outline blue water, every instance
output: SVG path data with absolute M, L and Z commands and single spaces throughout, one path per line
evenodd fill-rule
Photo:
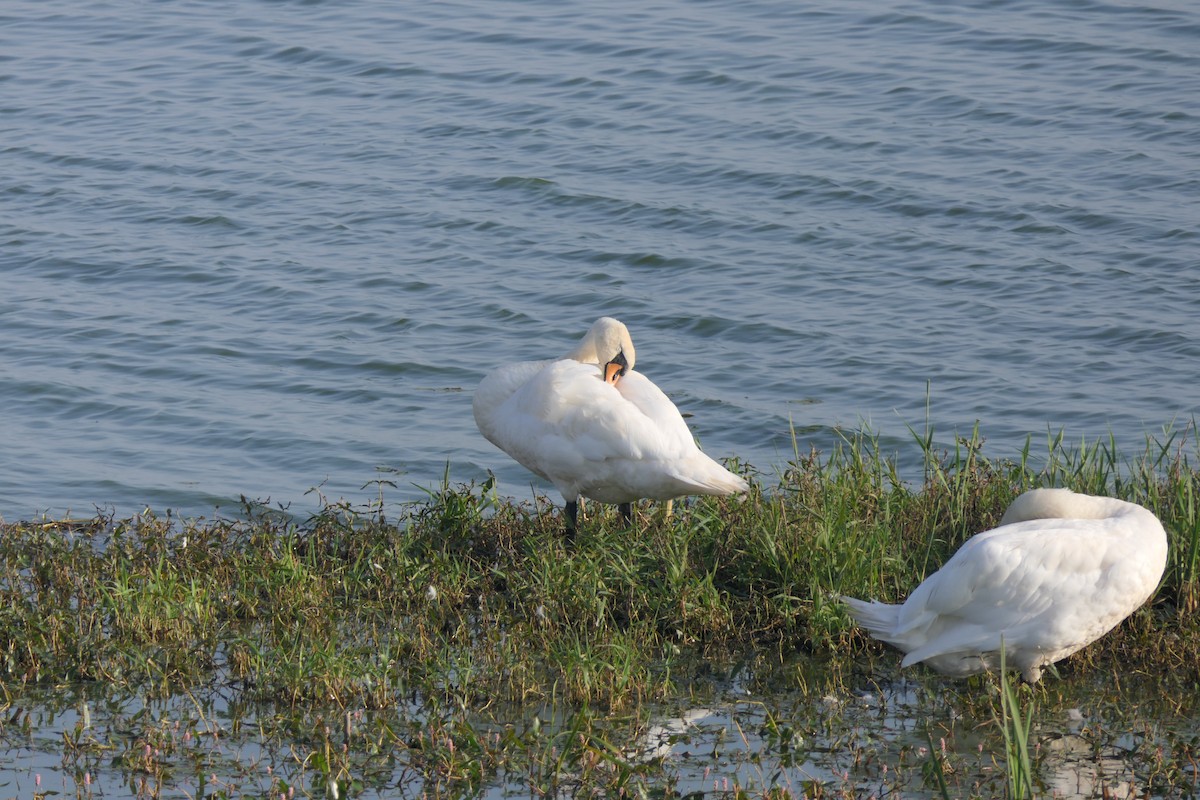
M 1182 2 L 846 2 L 824 5 L 789 0 L 567 4 L 556 2 L 72 2 L 6 0 L 0 17 L 0 518 L 167 509 L 190 516 L 235 512 L 241 494 L 307 514 L 324 497 L 364 503 L 386 477 L 388 503 L 417 499 L 448 470 L 456 483 L 497 473 L 502 492 L 527 497 L 534 479 L 476 433 L 470 391 L 486 371 L 505 361 L 563 354 L 598 315 L 615 315 L 631 327 L 641 369 L 676 399 L 708 453 L 747 460 L 769 476 L 799 447 L 830 448 L 838 428 L 868 424 L 906 459 L 916 458 L 907 427 L 924 428 L 927 411 L 943 444 L 979 421 L 991 456 L 1015 456 L 1027 437 L 1064 429 L 1070 441 L 1109 435 L 1133 451 L 1165 426 L 1187 427 L 1200 407 L 1196 377 L 1200 356 L 1200 5 Z

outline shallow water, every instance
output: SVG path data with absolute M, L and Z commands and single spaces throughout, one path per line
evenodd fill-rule
M 497 474 L 502 492 L 527 495 L 533 478 L 478 436 L 470 414 L 470 391 L 486 371 L 505 361 L 562 354 L 600 314 L 624 319 L 638 344 L 638 366 L 676 400 L 710 454 L 739 457 L 769 474 L 791 456 L 793 425 L 801 448 L 832 446 L 836 427 L 868 423 L 914 464 L 908 429 L 932 420 L 942 444 L 980 420 L 992 454 L 1014 456 L 1027 436 L 1065 427 L 1069 440 L 1114 434 L 1121 447 L 1140 450 L 1146 433 L 1189 424 L 1200 405 L 1193 387 L 1200 348 L 1200 276 L 1195 269 L 1200 188 L 1200 10 L 1190 2 L 1142 6 L 1086 0 L 999 3 L 849 2 L 827 7 L 781 0 L 635 3 L 451 2 L 418 6 L 356 2 L 97 4 L 11 0 L 0 11 L 0 409 L 0 517 L 174 510 L 189 516 L 235 511 L 240 494 L 310 512 L 323 494 L 364 503 L 376 478 L 395 480 L 386 501 L 416 500 L 448 470 L 454 482 Z
M 931 744 L 946 765 L 951 796 L 1001 796 L 1004 784 L 1003 742 L 985 699 L 992 685 L 896 676 L 887 669 L 878 678 L 853 677 L 846 687 L 817 689 L 793 678 L 769 688 L 744 670 L 686 686 L 689 696 L 655 708 L 646 722 L 616 720 L 610 742 L 629 744 L 611 755 L 612 767 L 627 769 L 635 785 L 727 798 L 737 787 L 757 796 L 765 787 L 780 787 L 799 797 L 818 793 L 850 797 L 941 797 L 928 771 Z M 329 773 L 323 770 L 324 741 L 348 747 L 335 772 L 343 797 L 420 797 L 423 791 L 457 797 L 467 787 L 432 769 L 423 770 L 417 739 L 445 735 L 446 728 L 435 725 L 423 732 L 426 709 L 404 703 L 387 710 L 232 706 L 219 690 L 157 700 L 104 698 L 102 686 L 63 687 L 40 702 L 27 697 L 9 714 L 0 739 L 0 792 L 21 797 L 44 791 L 86 797 L 223 795 L 325 797 Z M 1183 797 L 1195 782 L 1196 717 L 1179 714 L 1182 698 L 1163 697 L 1160 684 L 1129 679 L 1117 693 L 1103 678 L 1076 676 L 1022 695 L 1025 708 L 1036 703 L 1031 741 L 1040 793 L 1059 798 Z M 572 726 L 562 710 L 496 703 L 482 715 L 462 717 L 454 729 L 460 737 L 490 737 L 506 731 L 532 749 L 565 746 Z M 473 795 L 493 798 L 538 795 L 538 786 L 518 770 L 491 773 Z M 829 677 L 828 665 L 797 662 L 784 668 L 820 681 Z M 569 797 L 579 778 L 567 766 L 557 776 L 558 796 Z M 529 734 L 535 716 L 544 722 L 540 737 Z

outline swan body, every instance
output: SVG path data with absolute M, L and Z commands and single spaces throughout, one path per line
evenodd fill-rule
M 1042 668 L 1074 653 L 1105 634 L 1149 599 L 1156 589 L 1166 565 L 1168 539 L 1158 517 L 1141 506 L 1118 499 L 1077 494 L 1066 489 L 1036 489 L 1020 495 L 1009 507 L 997 528 L 972 536 L 940 569 L 920 584 L 902 605 L 842 597 L 852 616 L 873 636 L 905 652 L 902 668 L 921 662 L 944 674 L 957 677 L 999 668 L 1002 640 L 1008 665 L 1020 671 L 1027 682 L 1038 681 Z
M 626 327 L 615 319 L 602 318 L 595 323 L 576 349 L 562 359 L 516 363 L 498 368 L 486 376 L 474 395 L 473 410 L 478 428 L 486 438 L 526 468 L 554 484 L 567 502 L 568 528 L 573 528 L 578 498 L 585 497 L 604 503 L 628 504 L 640 499 L 668 500 L 691 494 L 727 495 L 748 490 L 746 482 L 700 451 L 678 409 L 652 381 L 634 370 L 635 351 Z

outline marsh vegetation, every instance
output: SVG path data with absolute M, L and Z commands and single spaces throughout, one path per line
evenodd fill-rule
M 647 503 L 626 530 L 611 509 L 589 505 L 575 540 L 564 541 L 562 521 L 549 502 L 506 502 L 493 484 L 444 485 L 419 504 L 397 508 L 382 502 L 362 509 L 329 501 L 307 521 L 249 502 L 237 519 L 180 520 L 147 512 L 129 519 L 41 520 L 4 525 L 0 542 L 0 734 L 8 776 L 0 796 L 105 794 L 208 797 L 549 795 L 773 797 L 968 796 L 1195 796 L 1200 732 L 1195 700 L 1200 693 L 1200 482 L 1190 437 L 1169 432 L 1129 458 L 1104 441 L 1067 447 L 1060 436 L 1004 460 L 985 459 L 977 430 L 948 452 L 934 452 L 931 433 L 913 435 L 926 464 L 919 480 L 906 482 L 869 432 L 848 433 L 833 453 L 802 452 L 771 477 L 731 464 L 753 482 L 748 496 L 678 502 L 671 517 Z M 955 683 L 919 669 L 898 674 L 898 654 L 870 641 L 852 625 L 835 594 L 899 600 L 975 532 L 994 525 L 1013 496 L 1043 484 L 1141 502 L 1161 516 L 1172 544 L 1166 575 L 1153 601 L 1032 689 L 986 675 Z

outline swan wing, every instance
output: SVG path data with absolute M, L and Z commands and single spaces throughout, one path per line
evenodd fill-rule
M 748 491 L 749 486 L 745 480 L 731 472 L 700 450 L 691 431 L 676 406 L 657 385 L 640 373 L 630 370 L 616 384 L 617 391 L 648 420 L 659 436 L 658 449 L 646 455 L 658 462 L 659 468 L 681 484 L 690 487 L 686 493 L 726 495 Z
M 614 385 L 622 398 L 634 406 L 649 422 L 661 437 L 661 446 L 675 456 L 680 457 L 697 449 L 693 435 L 676 406 L 659 387 L 641 373 L 630 370 Z
M 511 363 L 498 368 L 488 373 L 476 389 L 472 403 L 473 413 L 478 429 L 491 442 L 507 452 L 507 448 L 501 442 L 506 439 L 505 430 L 508 422 L 503 409 L 508 400 L 523 386 L 542 370 L 554 362 L 553 360 Z
M 604 382 L 600 367 L 569 359 L 547 362 L 538 369 L 514 364 L 512 371 L 490 388 L 485 396 L 500 399 L 506 390 L 509 394 L 490 410 L 480 428 L 490 440 L 528 469 L 554 482 L 568 500 L 577 497 L 582 487 L 602 473 L 601 467 L 611 462 L 637 459 L 656 433 L 642 415 L 623 413 L 622 406 L 628 406 L 614 387 Z
M 937 572 L 920 585 L 900 608 L 897 636 L 917 645 L 904 660 L 906 664 L 949 653 L 966 653 L 998 650 L 1000 637 L 1013 647 L 1058 650 L 1084 636 L 1083 644 L 1102 634 L 1139 606 L 1153 590 L 1153 584 L 1147 588 L 1135 542 L 1119 533 L 1110 520 L 1073 520 L 1053 519 L 1014 523 L 973 537 Z
M 517 387 L 490 415 L 485 435 L 525 467 L 555 483 L 569 501 L 581 494 L 603 502 L 628 502 L 641 498 L 666 499 L 692 493 L 729 493 L 728 488 L 713 489 L 714 480 L 708 472 L 694 467 L 693 453 L 737 481 L 741 481 L 698 451 L 675 407 L 652 383 L 631 371 L 618 382 L 618 386 L 629 382 L 627 398 L 618 388 L 603 381 L 600 367 L 567 359 L 545 365 Z

